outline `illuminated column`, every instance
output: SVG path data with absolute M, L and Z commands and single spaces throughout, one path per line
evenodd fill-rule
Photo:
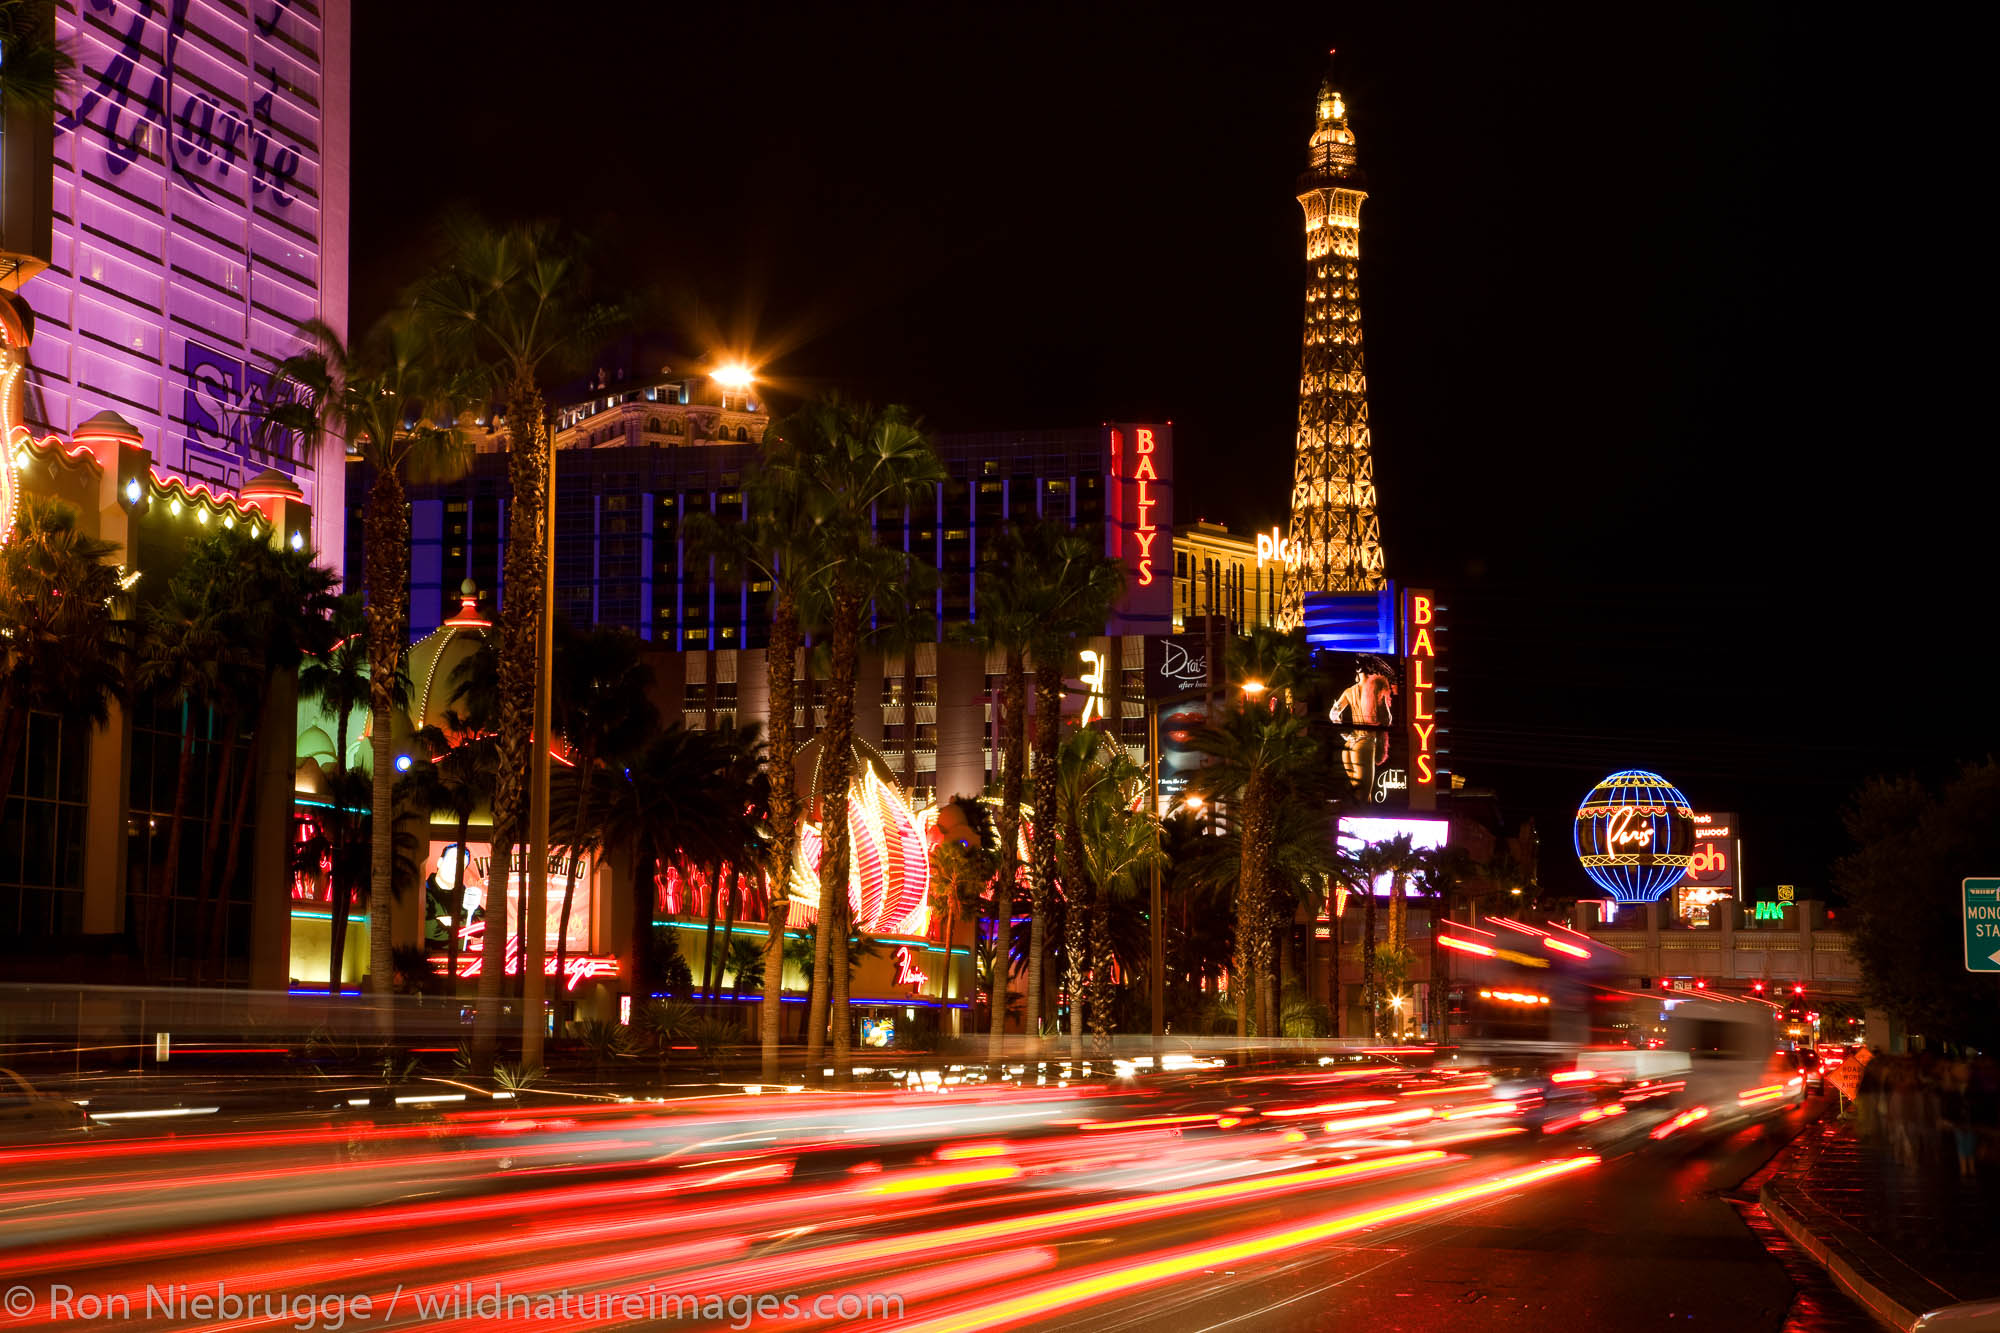
M 1302 619 L 1303 594 L 1308 591 L 1369 591 L 1385 586 L 1368 422 L 1358 272 L 1361 204 L 1366 200 L 1345 102 L 1328 75 L 1318 91 L 1316 128 L 1310 140 L 1308 170 L 1299 178 L 1297 196 L 1304 212 L 1307 271 L 1294 485 L 1289 536 L 1298 549 L 1298 562 L 1286 568 L 1279 610 L 1281 624 L 1295 627 Z

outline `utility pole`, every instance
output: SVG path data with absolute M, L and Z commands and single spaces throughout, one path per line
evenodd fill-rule
M 1153 1066 L 1157 1073 L 1163 1048 L 1164 1026 L 1164 941 L 1165 921 L 1162 876 L 1159 860 L 1151 862 L 1150 879 L 1150 995 Z M 1146 701 L 1145 707 L 1148 766 L 1148 809 L 1153 820 L 1156 849 L 1160 835 L 1159 794 L 1159 768 L 1160 764 L 1158 710 L 1154 702 Z
M 522 910 L 523 1027 L 521 1069 L 540 1069 L 543 1065 L 546 1028 L 546 979 L 544 974 L 549 848 L 550 749 L 552 742 L 553 588 L 554 584 L 556 500 L 556 450 L 553 430 L 546 430 L 547 458 L 544 527 L 544 572 L 538 636 L 536 688 L 531 746 L 529 867 L 526 900 Z

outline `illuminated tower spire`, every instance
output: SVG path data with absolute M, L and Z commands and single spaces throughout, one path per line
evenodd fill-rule
M 1358 272 L 1361 204 L 1366 200 L 1346 104 L 1329 70 L 1320 87 L 1307 169 L 1298 181 L 1298 197 L 1303 209 L 1308 263 L 1294 484 L 1289 533 L 1299 555 L 1287 572 L 1281 618 L 1286 625 L 1300 624 L 1305 591 L 1369 591 L 1384 586 L 1384 557 L 1380 542 L 1367 407 Z

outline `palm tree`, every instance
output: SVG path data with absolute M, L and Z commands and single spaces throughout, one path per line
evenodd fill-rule
M 0 101 L 27 111 L 47 113 L 55 108 L 58 96 L 70 81 L 76 63 L 70 50 L 56 40 L 55 17 L 58 6 L 51 0 L 0 0 L 0 63 Z
M 1019 555 L 1021 540 L 1017 533 L 1002 533 L 997 544 L 996 576 L 982 580 L 979 616 L 961 633 L 988 654 L 1000 653 L 1003 667 L 999 698 L 989 699 L 989 707 L 999 710 L 1001 752 L 997 759 L 1001 779 L 1000 804 L 997 818 L 998 854 L 993 896 L 995 988 L 990 1014 L 989 1060 L 1002 1058 L 1008 1007 L 1005 999 L 1012 952 L 1010 938 L 1014 896 L 1020 882 L 1018 859 L 1024 771 L 1026 766 L 1026 659 L 1036 632 L 1036 606 L 1026 595 L 1028 586 L 1011 578 L 1004 572 Z M 1038 840 L 1052 835 L 1038 826 L 1032 831 Z
M 764 818 L 761 785 L 745 776 L 755 770 L 754 728 L 714 732 L 690 731 L 676 722 L 660 730 L 626 769 L 604 773 L 589 815 L 607 849 L 630 859 L 633 868 L 632 919 L 633 966 L 631 984 L 636 1003 L 647 996 L 656 979 L 652 945 L 659 868 L 668 862 L 689 865 L 729 859 L 746 860 Z
M 214 701 L 221 743 L 200 859 L 194 952 L 195 979 L 200 980 L 204 963 L 211 958 L 226 972 L 227 921 L 257 780 L 258 756 L 279 745 L 289 758 L 296 738 L 295 717 L 289 708 L 280 720 L 263 717 L 276 679 L 293 674 L 309 655 L 326 649 L 332 630 L 331 615 L 336 605 L 334 575 L 314 563 L 311 554 L 250 536 L 247 530 L 226 524 L 191 543 L 173 582 L 200 597 L 214 598 L 231 650 L 222 662 Z M 239 776 L 237 763 L 248 730 L 250 744 Z
M 1271 966 L 1267 868 L 1275 807 L 1280 792 L 1310 769 L 1317 754 L 1304 720 L 1291 706 L 1290 691 L 1298 681 L 1303 652 L 1295 637 L 1260 629 L 1233 654 L 1232 673 L 1236 696 L 1193 740 L 1193 746 L 1216 761 L 1199 773 L 1199 789 L 1208 799 L 1226 798 L 1243 839 L 1236 898 L 1237 916 L 1235 959 L 1229 986 L 1237 1001 L 1239 1037 L 1249 1035 L 1251 990 L 1257 990 L 1258 1032 L 1272 1033 L 1277 989 Z
M 918 651 L 921 645 L 937 643 L 938 623 L 935 611 L 935 596 L 942 578 L 932 565 L 909 553 L 899 553 L 889 566 L 894 573 L 887 587 L 878 588 L 874 597 L 875 623 L 869 640 L 889 658 L 899 659 L 903 755 L 903 789 L 914 801 L 918 766 Z
M 992 843 L 991 825 L 975 800 L 958 796 L 946 808 L 956 806 L 969 833 L 961 838 L 946 837 L 932 847 L 930 856 L 932 912 L 944 916 L 943 940 L 948 956 L 939 985 L 940 999 L 949 1006 L 954 969 L 949 960 L 959 918 L 963 913 L 978 921 L 981 900 L 994 878 L 997 849 Z
M 1383 876 L 1391 879 L 1390 937 L 1387 952 L 1390 958 L 1400 960 L 1403 952 L 1399 907 L 1409 878 L 1423 868 L 1423 853 L 1416 851 L 1408 834 L 1364 847 L 1356 856 L 1357 868 L 1365 880 L 1364 901 L 1363 994 L 1371 1029 L 1370 1036 L 1380 1037 L 1380 1012 L 1379 975 L 1382 969 L 1376 945 L 1376 893 L 1373 885 Z
M 596 347 L 618 317 L 615 311 L 588 303 L 580 249 L 547 224 L 527 224 L 503 231 L 466 221 L 450 229 L 448 262 L 418 287 L 415 306 L 454 358 L 484 365 L 504 406 L 509 440 L 510 498 L 502 602 L 498 627 L 497 778 L 493 801 L 492 884 L 504 887 L 510 876 L 510 846 L 522 827 L 535 704 L 548 546 L 547 524 L 553 440 L 541 383 L 545 377 L 563 372 Z M 475 1065 L 489 1067 L 498 1031 L 506 930 L 488 923 L 474 1041 Z M 496 888 L 492 910 L 504 915 L 504 899 Z
M 167 944 L 167 923 L 179 883 L 184 819 L 195 772 L 194 741 L 235 650 L 213 588 L 193 590 L 177 579 L 162 600 L 147 605 L 143 614 L 141 644 L 134 677 L 135 690 L 153 698 L 179 718 L 180 746 L 163 869 L 157 889 L 149 895 L 150 907 L 145 927 L 143 953 L 151 963 L 160 964 Z
M 77 510 L 58 501 L 28 498 L 22 502 L 10 540 L 0 547 L 0 804 L 8 797 L 32 712 L 55 713 L 65 725 L 101 726 L 109 721 L 111 703 L 124 697 L 119 570 L 108 562 L 118 548 L 79 531 Z
M 826 729 L 821 734 L 819 823 L 823 839 L 820 869 L 820 911 L 815 937 L 827 943 L 846 919 L 849 864 L 847 809 L 852 773 L 855 695 L 863 617 L 871 586 L 879 586 L 882 561 L 894 558 L 875 543 L 877 510 L 898 511 L 928 496 L 945 472 L 922 426 L 906 408 L 894 405 L 879 411 L 829 398 L 810 403 L 792 418 L 785 435 L 796 452 L 796 463 L 816 497 L 821 550 L 826 558 L 831 651 Z M 846 954 L 833 952 L 831 969 L 816 968 L 809 1020 L 808 1064 L 815 1067 L 823 1050 L 821 1031 L 830 1009 L 841 1016 L 832 1026 L 836 1075 L 845 1078 L 852 1054 L 846 1010 L 848 977 Z M 816 942 L 816 958 L 825 959 L 831 950 Z
M 1143 805 L 1145 772 L 1126 755 L 1122 745 L 1101 731 L 1082 729 L 1063 742 L 1055 768 L 1058 772 L 1057 823 L 1049 830 L 1060 842 L 1065 914 L 1065 959 L 1071 1007 L 1072 1052 L 1079 1054 L 1086 1016 L 1100 1038 L 1109 1030 L 1110 979 L 1113 969 L 1111 918 L 1116 905 L 1129 899 L 1138 877 L 1165 863 L 1158 820 Z
M 726 952 L 725 968 L 730 980 L 732 1001 L 740 1001 L 742 992 L 746 986 L 754 988 L 761 986 L 766 962 L 763 947 L 746 938 L 738 938 L 731 936 Z
M 594 780 L 601 765 L 621 767 L 658 727 L 657 712 L 647 695 L 651 674 L 641 659 L 641 643 L 636 635 L 624 629 L 596 629 L 579 632 L 559 622 L 556 636 L 554 666 L 554 722 L 568 749 L 575 791 L 568 843 L 569 852 L 557 936 L 556 977 L 564 977 L 567 932 L 573 906 L 578 866 L 590 832 L 587 820 Z
M 810 424 L 787 420 L 774 424 L 766 433 L 763 449 L 744 477 L 748 514 L 743 522 L 723 524 L 706 515 L 690 516 L 685 533 L 691 548 L 715 556 L 722 568 L 771 585 L 771 629 L 765 652 L 770 727 L 768 757 L 771 838 L 765 883 L 767 927 L 760 1032 L 764 1080 L 777 1081 L 783 985 L 783 952 L 799 826 L 794 719 L 804 605 L 824 584 L 829 560 L 819 536 L 823 500 L 802 467 L 797 436 L 812 440 Z
M 374 473 L 363 513 L 364 561 L 372 753 L 371 768 L 370 987 L 385 995 L 393 986 L 393 942 L 390 922 L 394 880 L 394 818 L 393 715 L 397 706 L 396 687 L 408 649 L 410 557 L 408 485 L 454 480 L 469 469 L 474 446 L 458 421 L 471 402 L 469 375 L 451 369 L 425 324 L 405 313 L 379 324 L 350 349 L 329 325 L 313 320 L 302 327 L 317 349 L 281 363 L 278 373 L 303 393 L 271 411 L 272 421 L 316 435 L 332 429 Z M 387 1028 L 394 1011 L 380 1004 L 377 1021 Z
M 1016 541 L 1005 545 L 1000 577 L 1014 586 L 1009 596 L 1030 611 L 1030 648 L 1035 664 L 1035 724 L 1030 772 L 1034 775 L 1033 826 L 1038 830 L 1055 828 L 1064 667 L 1080 638 L 1100 632 L 1124 589 L 1122 562 L 1104 555 L 1101 542 L 1052 518 L 1025 527 Z M 1037 838 L 1031 847 L 1031 922 L 1026 983 L 1026 1027 L 1039 1032 L 1043 997 L 1043 963 L 1047 948 L 1047 917 L 1056 878 L 1057 856 L 1053 838 Z M 1108 680 L 1123 681 L 1122 663 L 1102 665 Z M 1119 721 L 1112 723 L 1114 739 L 1122 725 L 1122 693 Z
M 1445 991 L 1442 952 L 1439 944 L 1441 923 L 1450 918 L 1453 900 L 1472 873 L 1470 858 L 1462 847 L 1448 845 L 1419 853 L 1422 863 L 1417 877 L 1432 901 L 1429 941 L 1429 989 L 1431 1040 L 1441 1043 L 1447 1041 Z
M 298 693 L 302 699 L 317 700 L 323 710 L 336 720 L 334 765 L 337 770 L 347 769 L 347 745 L 352 712 L 369 706 L 369 680 L 367 668 L 367 651 L 360 599 L 355 594 L 340 598 L 333 619 L 334 642 L 323 652 L 305 660 L 298 674 Z

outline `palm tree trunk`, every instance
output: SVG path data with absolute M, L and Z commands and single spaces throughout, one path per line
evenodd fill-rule
M 1063 890 L 1065 895 L 1065 980 L 1071 1008 L 1070 1027 L 1072 1059 L 1082 1058 L 1084 1028 L 1089 1008 L 1086 986 L 1089 947 L 1087 905 L 1093 897 L 1081 861 L 1082 834 L 1077 821 L 1072 817 L 1066 825 L 1060 848 Z
M 1333 1015 L 1333 1036 L 1338 1037 L 1345 1036 L 1346 1014 L 1344 987 L 1342 950 L 1343 944 L 1343 913 L 1339 910 L 1336 898 L 1336 907 L 1330 914 L 1330 935 L 1332 946 L 1329 973 L 1329 1006 Z
M 226 977 L 227 912 L 246 831 L 250 820 L 251 798 L 257 786 L 258 765 L 270 740 L 262 734 L 256 734 L 246 753 L 246 761 L 237 788 L 226 844 L 226 851 L 220 877 L 217 883 L 210 932 L 212 950 L 222 967 L 222 975 Z
M 338 853 L 336 853 L 336 869 L 327 875 L 327 887 L 330 906 L 329 995 L 336 998 L 341 992 L 345 958 L 346 934 L 351 915 L 351 892 L 343 877 L 338 872 Z
M 642 835 L 633 847 L 634 878 L 631 893 L 632 976 L 628 979 L 635 1013 L 650 1001 L 654 974 L 652 957 L 655 913 L 658 906 L 659 861 L 657 851 L 650 839 Z
M 493 802 L 494 866 L 507 869 L 511 850 L 504 841 L 525 824 L 525 782 L 529 769 L 545 565 L 546 506 L 549 502 L 546 430 L 541 396 L 528 373 L 516 373 L 506 389 L 509 441 L 508 471 L 511 485 L 503 575 L 506 592 L 498 617 L 497 764 Z M 486 956 L 479 989 L 480 1011 L 475 1027 L 474 1062 L 480 1073 L 490 1070 L 499 1028 L 501 987 L 506 938 L 505 876 L 489 881 Z
M 1090 980 L 1090 1016 L 1092 1032 L 1101 1043 L 1109 1037 L 1109 1004 L 1113 957 L 1108 926 L 1108 895 L 1101 885 L 1091 898 L 1089 913 L 1091 953 Z
M 393 1029 L 393 1010 L 385 998 L 392 991 L 394 842 L 393 714 L 396 682 L 407 640 L 410 531 L 409 509 L 400 479 L 393 466 L 378 468 L 364 511 L 364 578 L 367 601 L 365 619 L 370 671 L 369 687 L 373 759 L 369 906 L 370 946 L 370 991 L 376 996 L 375 1017 L 378 1030 L 385 1035 Z
M 794 766 L 794 679 L 799 633 L 796 605 L 787 580 L 776 590 L 770 643 L 765 652 L 770 721 L 768 742 L 769 810 L 774 837 L 767 888 L 765 967 L 760 1032 L 763 1080 L 769 1084 L 778 1081 L 784 961 L 784 942 L 798 832 L 798 818 Z
M 1263 879 L 1265 848 L 1263 776 L 1254 771 L 1244 786 L 1241 801 L 1243 825 L 1235 900 L 1237 917 L 1230 988 L 1236 1001 L 1238 1038 L 1249 1037 L 1251 1008 L 1256 987 L 1261 919 L 1258 897 Z M 1260 1036 L 1267 1032 L 1260 1022 Z
M 707 883 L 704 934 L 704 953 L 699 981 L 704 1010 L 712 1009 L 715 987 L 711 979 L 715 971 L 716 953 L 714 940 L 720 896 L 722 891 L 721 877 L 722 867 L 712 863 L 703 870 Z
M 1363 977 L 1362 986 L 1368 1033 L 1371 1039 L 1380 1039 L 1378 1006 L 1376 992 L 1376 905 L 1372 881 L 1364 885 L 1364 935 L 1362 955 Z
M 740 870 L 731 865 L 730 882 L 724 902 L 722 928 L 722 946 L 717 965 L 715 985 L 711 993 L 718 993 L 721 989 L 733 942 L 737 895 L 742 889 Z M 739 984 L 736 989 L 740 991 L 740 973 Z
M 1044 959 L 1047 949 L 1047 915 L 1056 873 L 1055 826 L 1057 798 L 1057 751 L 1059 746 L 1062 679 L 1059 663 L 1037 661 L 1035 673 L 1036 707 L 1033 762 L 1034 796 L 1031 847 L 1031 921 L 1026 983 L 1027 1001 L 1025 1028 L 1031 1039 L 1038 1038 L 1042 1028 Z
M 166 863 L 153 919 L 147 923 L 150 942 L 149 953 L 155 963 L 170 965 L 162 956 L 168 945 L 168 923 L 172 902 L 177 889 L 185 804 L 192 784 L 194 729 L 197 706 L 191 702 L 184 706 L 180 756 L 166 849 Z
M 371 775 L 371 845 L 369 907 L 370 980 L 367 989 L 376 997 L 375 1020 L 378 1030 L 387 1033 L 393 1025 L 393 1012 L 385 997 L 393 990 L 392 968 L 393 946 L 392 932 L 394 805 L 393 740 L 389 707 L 379 705 L 373 709 L 372 734 L 373 769 Z
M 198 985 L 204 980 L 207 970 L 207 955 L 213 941 L 213 932 L 209 930 L 211 895 L 216 888 L 214 878 L 215 864 L 225 832 L 224 812 L 228 804 L 240 736 L 241 708 L 232 707 L 223 720 L 223 744 L 214 779 L 208 818 L 204 827 L 202 853 L 198 878 L 195 919 L 197 924 L 197 951 L 193 960 L 193 978 Z
M 998 1060 L 1003 1056 L 1010 966 L 1011 918 L 1015 885 L 1025 732 L 1025 654 L 1018 647 L 1007 648 L 1002 690 L 1001 809 L 997 824 L 1000 843 L 1000 863 L 995 892 L 995 938 L 991 985 L 989 1059 Z
M 820 910 L 815 932 L 814 1000 L 808 1051 L 809 1064 L 817 1070 L 824 1051 L 823 1028 L 830 1025 L 836 1076 L 846 1078 L 852 1052 L 845 1012 L 829 1012 L 829 1004 L 842 1009 L 845 1001 L 831 992 L 846 981 L 846 911 L 850 855 L 847 810 L 852 773 L 853 729 L 862 596 L 853 576 L 842 576 L 835 586 L 831 618 L 832 648 L 827 707 L 827 725 L 819 738 L 821 860 L 820 865 Z

